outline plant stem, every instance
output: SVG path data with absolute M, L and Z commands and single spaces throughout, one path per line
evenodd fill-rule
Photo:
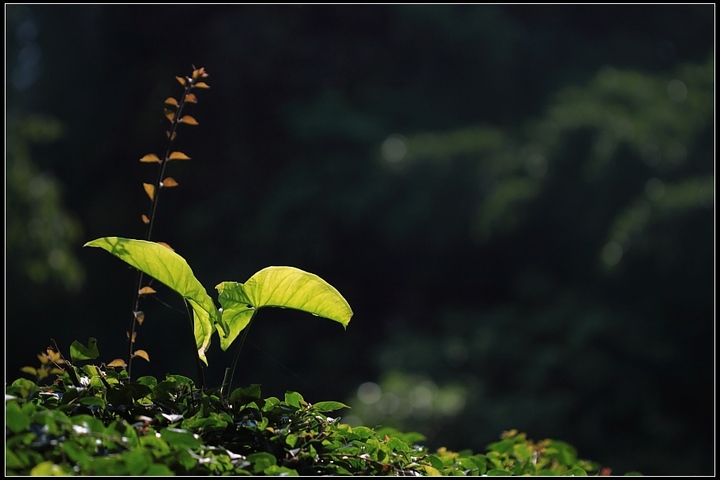
M 231 388 L 234 375 L 238 363 L 241 350 L 244 344 L 248 334 L 250 328 L 255 317 L 255 312 L 245 328 L 244 331 L 234 355 L 230 371 L 229 380 L 228 377 L 227 370 L 225 376 L 221 390 L 221 395 L 222 397 L 225 393 L 229 393 Z
M 162 189 L 161 185 L 169 159 L 171 148 L 181 116 L 182 111 L 186 103 L 187 96 L 194 87 L 194 81 L 187 76 L 183 94 L 179 102 L 168 133 L 168 137 L 164 153 L 160 161 L 160 166 L 155 184 L 154 185 L 155 189 L 151 201 L 151 211 L 149 217 L 146 231 L 145 240 L 150 241 L 155 221 L 155 219 L 160 193 Z M 140 291 L 142 287 L 144 279 L 144 273 L 138 270 L 132 304 L 133 304 L 131 325 L 129 330 L 128 347 L 128 358 L 127 362 L 128 380 L 131 380 L 131 368 L 133 357 L 133 347 L 137 322 L 137 312 L 139 311 Z M 203 375 L 201 369 L 199 374 Z M 198 380 L 202 381 L 202 377 Z

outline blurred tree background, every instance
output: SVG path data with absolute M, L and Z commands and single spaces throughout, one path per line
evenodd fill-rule
M 344 420 L 372 425 L 381 423 L 425 433 L 428 445 L 481 451 L 504 430 L 517 428 L 535 439 L 551 437 L 569 442 L 584 456 L 621 472 L 636 470 L 649 475 L 711 475 L 714 463 L 714 4 L 702 5 L 420 5 L 150 5 L 6 5 L 6 381 L 14 379 L 54 337 L 65 350 L 72 341 L 97 337 L 103 362 L 125 355 L 134 273 L 114 257 L 81 247 L 87 240 L 110 235 L 142 238 L 148 201 L 140 183 L 154 179 L 155 171 L 137 161 L 147 152 L 161 153 L 164 137 L 163 99 L 180 92 L 173 76 L 189 74 L 192 64 L 207 68 L 211 90 L 203 91 L 192 113 L 201 125 L 180 131 L 178 146 L 194 160 L 169 167 L 181 187 L 165 193 L 153 239 L 167 242 L 183 255 L 214 298 L 213 286 L 224 280 L 242 281 L 267 265 L 292 265 L 316 273 L 338 288 L 356 311 L 347 331 L 328 321 L 289 311 L 261 311 L 243 350 L 235 384 L 261 383 L 266 396 L 298 390 L 310 401 L 339 400 L 352 404 Z M 147 301 L 137 346 L 150 352 L 151 363 L 134 362 L 134 375 L 195 374 L 187 321 L 180 300 L 161 290 L 159 302 Z M 233 352 L 221 352 L 216 339 L 209 354 L 208 382 L 217 386 Z

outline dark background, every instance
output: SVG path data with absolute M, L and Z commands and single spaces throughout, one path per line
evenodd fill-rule
M 214 285 L 225 280 L 243 281 L 267 265 L 292 265 L 320 275 L 346 296 L 355 313 L 346 332 L 336 323 L 291 311 L 261 310 L 242 351 L 235 385 L 262 383 L 264 396 L 299 390 L 308 401 L 337 400 L 351 404 L 346 421 L 387 424 L 424 433 L 430 446 L 479 451 L 511 427 L 537 440 L 549 437 L 572 443 L 581 455 L 622 473 L 636 470 L 648 475 L 712 475 L 714 469 L 714 5 L 319 6 L 219 5 L 89 6 L 7 5 L 6 320 L 6 381 L 12 381 L 53 338 L 67 351 L 71 341 L 97 337 L 103 362 L 124 356 L 135 274 L 120 261 L 83 243 L 103 235 L 142 238 L 148 201 L 140 183 L 154 181 L 155 168 L 136 160 L 164 148 L 163 100 L 182 91 L 174 77 L 205 66 L 210 86 L 188 110 L 201 124 L 180 129 L 176 146 L 193 159 L 168 166 L 180 187 L 162 193 L 153 240 L 166 241 L 184 256 L 214 299 Z M 151 363 L 133 362 L 133 376 L 182 374 L 195 378 L 189 325 L 180 300 L 161 288 L 156 302 L 148 299 L 136 346 L 149 352 Z M 232 356 L 214 338 L 206 374 L 209 385 L 218 385 Z

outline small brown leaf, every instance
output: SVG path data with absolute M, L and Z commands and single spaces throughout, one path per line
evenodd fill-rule
M 124 368 L 126 364 L 125 364 L 124 360 L 118 358 L 116 359 L 115 359 L 106 366 L 111 367 L 119 367 Z
M 147 154 L 141 158 L 139 162 L 148 163 L 160 163 L 160 160 L 158 156 L 154 154 Z
M 181 85 L 184 86 L 186 85 L 186 82 L 185 78 L 178 76 L 176 76 L 176 78 Z
M 161 186 L 164 187 L 175 187 L 179 185 L 172 177 L 167 177 L 161 182 Z
M 185 102 L 188 103 L 197 103 L 197 99 L 195 95 L 191 93 L 190 93 L 185 96 Z
M 164 109 L 164 114 L 169 121 L 172 122 L 175 118 L 175 112 L 172 112 L 174 111 L 168 109 Z
M 155 189 L 154 185 L 146 183 L 142 183 L 145 191 L 151 200 L 155 199 L 154 198 Z
M 177 100 L 172 97 L 168 97 L 165 101 L 164 103 L 170 105 L 177 107 L 178 105 L 178 104 Z
M 199 82 L 194 85 L 194 86 L 198 88 L 207 89 L 208 89 L 211 87 L 204 82 Z
M 42 365 L 47 364 L 50 360 L 48 356 L 44 354 L 38 354 L 37 356 L 41 363 Z
M 142 350 L 138 350 L 133 353 L 133 358 L 136 357 L 140 357 L 144 359 L 150 363 L 149 356 L 146 351 Z
M 174 151 L 168 156 L 168 160 L 189 160 L 191 159 L 187 155 L 182 152 L 178 151 Z
M 205 72 L 204 66 L 193 70 L 192 76 L 193 80 L 197 80 L 199 78 L 204 78 L 210 75 Z
M 164 242 L 155 242 L 158 244 L 167 248 L 172 251 L 174 251 L 174 249 L 168 244 Z
M 133 332 L 132 338 L 132 342 L 130 343 L 135 343 L 136 338 L 137 334 L 137 332 Z M 130 333 L 126 331 L 126 336 L 129 340 L 130 336 Z
M 172 134 L 172 138 L 171 139 L 171 135 L 169 131 L 166 131 L 166 137 L 169 138 L 171 142 L 174 140 L 177 134 L 177 132 L 173 132 Z
M 139 324 L 142 324 L 144 320 L 144 312 L 140 311 L 136 311 L 135 313 L 134 311 L 134 315 Z
M 139 295 L 146 295 L 156 293 L 156 291 L 152 288 L 148 286 L 144 286 L 146 287 L 142 287 L 138 292 Z
M 141 217 L 144 224 L 149 224 L 150 221 L 148 217 L 144 214 L 143 213 L 142 217 Z
M 199 125 L 199 124 L 195 118 L 189 115 L 184 115 L 179 121 L 186 124 L 191 125 Z

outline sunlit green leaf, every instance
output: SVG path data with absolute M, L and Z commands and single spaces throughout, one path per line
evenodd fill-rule
M 339 322 L 346 328 L 353 314 L 352 310 L 346 300 L 334 287 L 318 276 L 294 267 L 280 266 L 272 266 L 263 269 L 256 273 L 244 284 L 233 282 L 223 282 L 215 286 L 219 293 L 219 300 L 223 308 L 222 316 L 229 329 L 229 335 L 221 340 L 221 349 L 226 350 L 239 334 L 249 323 L 256 309 L 264 307 L 277 307 L 294 309 Z
M 207 364 L 206 352 L 209 347 L 215 323 L 222 322 L 214 303 L 195 276 L 184 258 L 173 251 L 155 242 L 117 237 L 104 237 L 86 243 L 85 246 L 102 248 L 134 267 L 159 281 L 178 293 L 188 301 L 194 313 L 194 333 L 199 357 Z
M 345 408 L 351 408 L 343 403 L 335 401 L 321 401 L 312 405 L 320 412 L 329 412 L 339 410 Z
M 303 398 L 301 394 L 297 392 L 285 392 L 285 403 L 291 406 L 298 408 L 302 405 L 306 403 Z

